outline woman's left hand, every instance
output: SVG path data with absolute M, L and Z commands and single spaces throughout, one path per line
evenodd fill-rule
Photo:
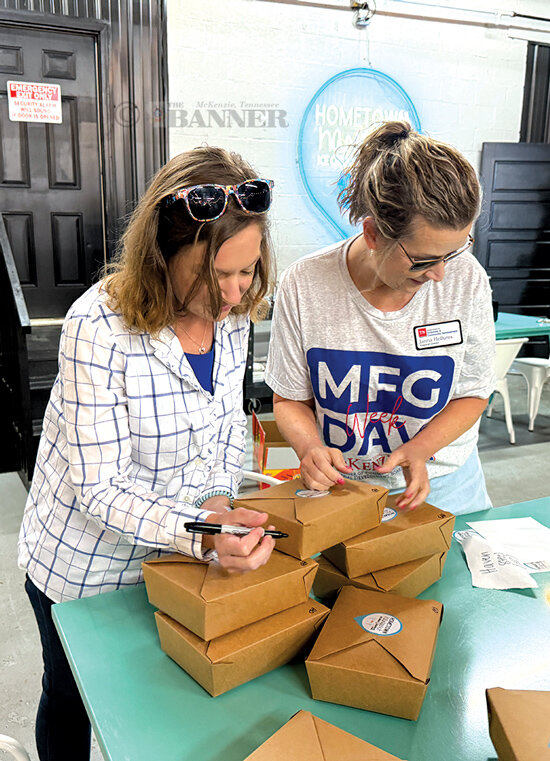
M 416 454 L 404 445 L 395 450 L 391 454 L 382 466 L 376 468 L 376 472 L 382 474 L 388 473 L 398 466 L 402 467 L 407 486 L 405 492 L 397 497 L 396 507 L 413 509 L 420 505 L 427 497 L 430 491 L 430 487 L 425 458 Z
M 264 535 L 263 525 L 267 519 L 267 514 L 240 507 L 221 514 L 217 513 L 210 515 L 206 518 L 207 522 L 250 527 L 254 529 L 248 535 L 241 537 L 219 534 L 214 537 L 203 536 L 203 548 L 212 548 L 217 551 L 219 564 L 228 572 L 239 572 L 255 570 L 267 563 L 275 546 L 275 541 L 272 537 Z M 273 525 L 268 527 L 274 529 Z

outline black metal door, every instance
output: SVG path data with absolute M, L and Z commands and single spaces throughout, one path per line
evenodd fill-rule
M 31 318 L 63 316 L 70 305 L 87 287 L 104 260 L 104 234 L 100 144 L 98 124 L 96 41 L 93 35 L 5 25 L 0 23 L 0 205 Z M 62 124 L 9 121 L 6 81 L 60 84 L 62 99 Z
M 494 298 L 499 302 L 499 310 L 536 316 L 550 316 L 550 145 L 535 143 L 483 143 L 481 179 L 484 192 L 483 209 L 477 224 L 476 237 L 476 255 L 490 275 Z

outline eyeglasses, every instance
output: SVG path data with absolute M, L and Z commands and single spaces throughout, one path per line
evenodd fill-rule
M 427 259 L 419 260 L 414 258 L 409 255 L 403 245 L 398 241 L 396 241 L 413 265 L 408 270 L 412 272 L 422 271 L 441 263 L 445 263 L 465 252 L 467 250 L 474 244 L 474 238 L 470 235 L 468 235 L 468 239 L 466 244 L 460 248 L 440 258 L 434 259 Z
M 182 188 L 164 200 L 165 205 L 170 205 L 179 200 L 183 200 L 190 215 L 196 222 L 209 222 L 219 218 L 226 211 L 229 196 L 233 195 L 245 213 L 262 214 L 268 211 L 271 205 L 274 181 L 260 178 L 248 180 L 237 185 L 199 184 L 188 188 Z

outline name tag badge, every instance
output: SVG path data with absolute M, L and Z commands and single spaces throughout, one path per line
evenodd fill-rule
M 416 349 L 419 350 L 432 349 L 447 346 L 461 344 L 463 340 L 460 320 L 453 320 L 414 327 L 414 334 Z

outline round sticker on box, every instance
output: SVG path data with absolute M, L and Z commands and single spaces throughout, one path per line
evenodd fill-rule
M 393 519 L 397 516 L 397 512 L 391 508 L 385 507 L 384 509 L 383 516 L 381 520 L 381 522 L 387 522 Z
M 376 612 L 361 616 L 355 618 L 359 625 L 367 632 L 381 636 L 391 636 L 400 632 L 403 628 L 402 623 L 398 618 L 390 614 Z
M 330 494 L 330 491 L 326 490 L 327 491 L 318 491 L 312 490 L 302 489 L 296 491 L 296 495 L 302 498 L 317 498 L 326 496 Z

